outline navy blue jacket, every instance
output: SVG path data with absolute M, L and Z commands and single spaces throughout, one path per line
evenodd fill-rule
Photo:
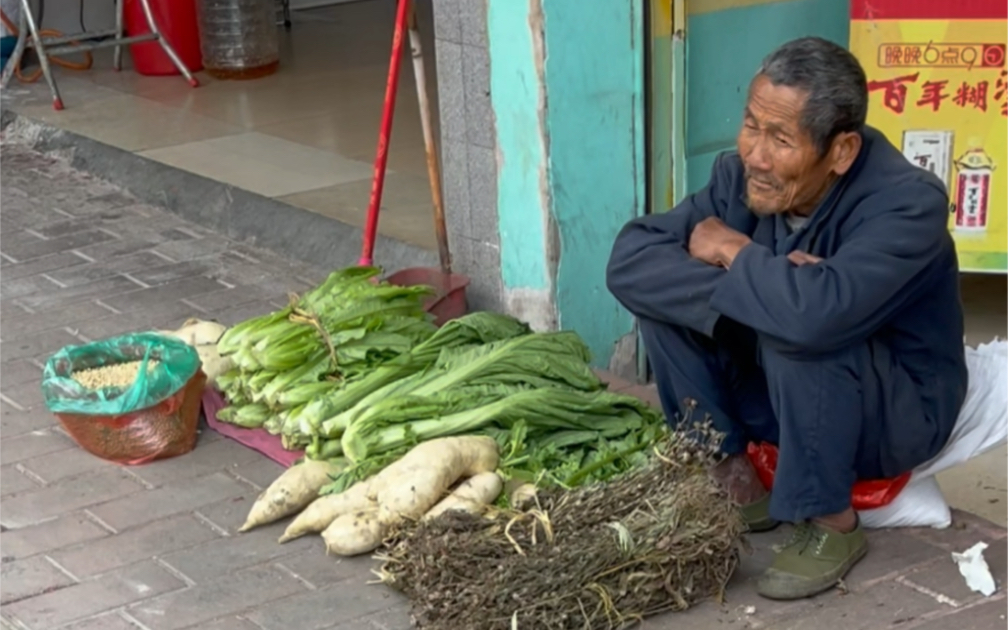
M 687 327 L 711 336 L 717 319 L 723 315 L 758 331 L 763 344 L 782 352 L 813 355 L 841 349 L 871 338 L 883 342 L 919 386 L 926 412 L 953 423 L 965 395 L 967 380 L 964 352 L 964 328 L 956 250 L 948 228 L 948 194 L 935 175 L 911 164 L 879 131 L 866 127 L 859 155 L 849 172 L 837 182 L 803 228 L 791 233 L 783 216 L 759 217 L 746 207 L 743 164 L 736 152 L 723 153 L 715 162 L 709 184 L 668 212 L 635 219 L 623 228 L 615 241 L 607 271 L 607 285 L 613 294 L 633 315 Z M 688 239 L 695 224 L 712 215 L 753 239 L 726 270 L 693 259 L 688 252 Z M 795 266 L 785 256 L 797 249 L 825 259 L 816 265 Z

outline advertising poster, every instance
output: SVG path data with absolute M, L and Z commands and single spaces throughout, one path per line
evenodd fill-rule
M 956 241 L 962 271 L 997 273 L 1008 272 L 1008 149 L 1006 139 L 1008 132 L 1008 72 L 1006 62 L 1006 16 L 1008 4 L 1003 0 L 852 0 L 851 51 L 859 58 L 867 73 L 870 101 L 868 123 L 886 134 L 911 162 L 936 174 L 945 184 L 950 196 L 949 227 Z

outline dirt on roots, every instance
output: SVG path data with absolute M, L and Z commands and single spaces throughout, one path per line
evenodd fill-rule
M 382 581 L 410 597 L 414 622 L 421 628 L 436 630 L 588 629 L 595 630 L 625 628 L 652 614 L 684 610 L 705 599 L 719 597 L 737 566 L 744 525 L 738 510 L 706 473 L 716 447 L 702 445 L 676 433 L 658 448 L 650 464 L 609 482 L 569 491 L 550 489 L 540 492 L 535 507 L 526 511 L 495 511 L 483 517 L 454 512 L 397 532 L 387 541 L 385 551 L 377 556 L 383 563 L 380 573 Z

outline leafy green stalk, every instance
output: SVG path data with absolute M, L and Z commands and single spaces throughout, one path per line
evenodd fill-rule
M 514 385 L 529 385 L 537 387 L 566 386 L 588 391 L 601 390 L 601 382 L 588 366 L 589 351 L 582 340 L 572 331 L 527 335 L 474 347 L 442 350 L 434 368 L 388 385 L 372 393 L 351 408 L 323 422 L 322 433 L 329 436 L 345 431 L 359 420 L 366 422 L 368 418 L 384 414 L 386 405 L 395 404 L 395 398 L 404 395 L 420 398 L 460 386 L 507 384 Z
M 635 398 L 607 392 L 587 392 L 565 388 L 517 389 L 511 386 L 465 388 L 456 394 L 445 392 L 429 397 L 426 402 L 419 398 L 410 398 L 386 407 L 382 412 L 357 420 L 348 427 L 341 439 L 345 454 L 353 463 L 363 460 L 373 453 L 380 453 L 434 438 L 476 432 L 492 424 L 505 428 L 519 421 L 526 421 L 531 434 L 538 428 L 565 429 L 591 429 L 601 421 L 612 421 L 614 417 L 630 423 L 654 412 Z M 459 411 L 468 396 L 485 396 L 493 402 Z

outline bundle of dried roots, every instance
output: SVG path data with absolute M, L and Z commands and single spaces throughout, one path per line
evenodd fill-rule
M 524 512 L 500 511 L 481 518 L 452 511 L 433 521 L 401 530 L 387 541 L 380 575 L 382 581 L 405 593 L 411 599 L 414 622 L 422 628 L 451 630 L 572 629 L 621 629 L 655 613 L 684 610 L 697 602 L 719 595 L 738 564 L 741 536 L 744 529 L 740 514 L 706 472 L 716 445 L 674 433 L 657 448 L 650 464 L 611 481 L 568 492 L 558 489 L 541 491 L 534 508 Z

